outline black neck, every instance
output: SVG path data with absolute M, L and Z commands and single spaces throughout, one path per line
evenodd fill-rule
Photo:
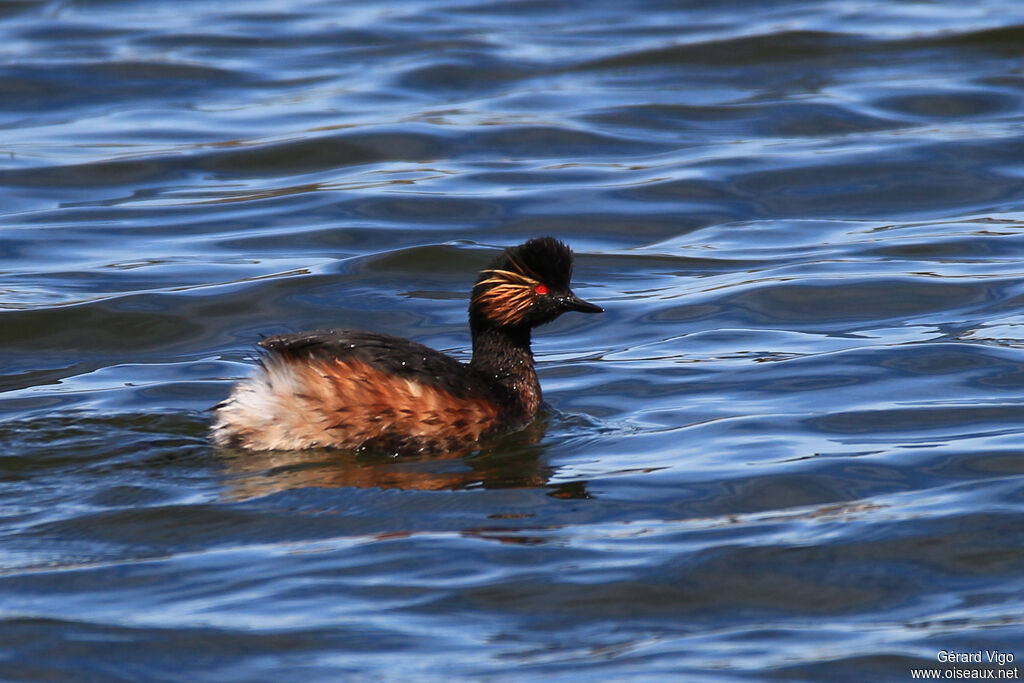
M 540 385 L 534 369 L 534 363 L 530 345 L 531 340 L 530 329 L 526 327 L 511 328 L 488 326 L 473 326 L 473 354 L 470 366 L 505 389 L 522 410 L 532 416 L 538 409 L 541 397 Z

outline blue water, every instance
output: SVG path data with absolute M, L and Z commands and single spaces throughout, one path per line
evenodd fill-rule
M 1024 652 L 1024 4 L 1008 0 L 963 3 L 851 0 L 749 2 L 284 2 L 24 1 L 0 5 L 0 679 L 11 680 L 664 680 L 905 681 L 915 668 L 1008 670 L 1017 664 L 939 663 L 940 650 Z M 425 457 L 319 452 L 242 455 L 210 446 L 208 412 L 250 368 L 260 335 L 344 325 L 406 336 L 466 359 L 471 348 L 464 313 L 475 273 L 503 247 L 551 233 L 577 251 L 576 292 L 608 309 L 600 316 L 567 315 L 537 333 L 534 346 L 548 409 L 538 424 L 467 454 Z

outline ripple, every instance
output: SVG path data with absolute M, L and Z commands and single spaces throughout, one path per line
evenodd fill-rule
M 627 68 L 681 65 L 691 62 L 731 66 L 756 65 L 762 63 L 768 53 L 774 61 L 784 62 L 789 59 L 806 60 L 833 54 L 837 50 L 842 50 L 859 41 L 845 37 L 841 34 L 810 31 L 778 31 L 771 34 L 740 36 L 717 40 L 705 40 L 689 44 L 675 45 L 619 54 L 590 62 L 586 68 Z

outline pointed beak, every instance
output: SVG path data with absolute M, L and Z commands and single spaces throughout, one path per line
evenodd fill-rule
M 604 312 L 603 308 L 599 306 L 581 299 L 570 291 L 568 295 L 560 299 L 560 304 L 564 309 L 586 313 L 599 313 Z

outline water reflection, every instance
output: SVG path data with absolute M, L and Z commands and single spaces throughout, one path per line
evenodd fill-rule
M 386 453 L 320 449 L 295 451 L 248 452 L 222 449 L 227 499 L 246 500 L 289 490 L 308 488 L 369 488 L 432 491 L 454 491 L 473 487 L 494 488 L 521 488 L 546 486 L 553 471 L 543 457 L 545 449 L 540 443 L 548 427 L 548 419 L 543 418 L 518 431 L 489 441 L 479 448 L 475 446 L 442 454 L 392 456 Z

